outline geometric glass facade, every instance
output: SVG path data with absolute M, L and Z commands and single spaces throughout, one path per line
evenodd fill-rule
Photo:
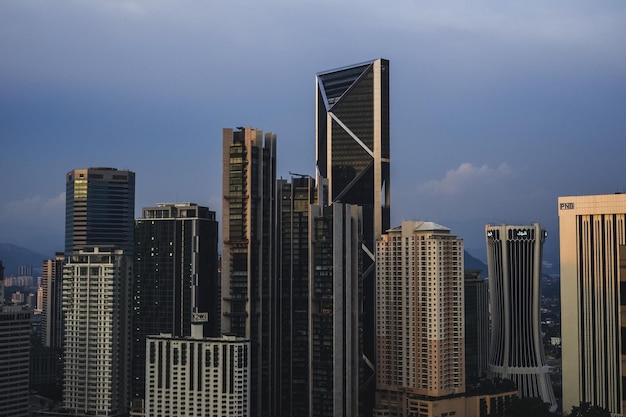
M 316 152 L 317 182 L 319 189 L 319 203 L 324 206 L 338 202 L 361 206 L 363 214 L 363 239 L 366 250 L 363 258 L 363 320 L 362 324 L 364 360 L 361 365 L 363 369 L 360 385 L 363 407 L 368 415 L 373 407 L 375 386 L 374 372 L 375 352 L 375 268 L 373 256 L 376 241 L 390 226 L 390 173 L 389 120 L 389 60 L 377 59 L 371 61 L 333 70 L 318 73 L 316 79 Z

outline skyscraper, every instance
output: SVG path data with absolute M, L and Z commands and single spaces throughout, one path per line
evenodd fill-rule
M 489 304 L 488 283 L 486 279 L 481 277 L 480 270 L 465 270 L 464 275 L 464 304 L 465 326 L 465 363 L 466 377 L 480 378 L 487 375 L 489 352 L 489 332 L 490 328 L 489 319 Z
M 62 252 L 57 252 L 54 259 L 47 259 L 43 261 L 42 270 L 43 305 L 42 307 L 43 345 L 58 350 L 62 350 L 63 344 L 63 324 L 62 301 L 63 267 L 65 257 Z
M 401 226 L 390 230 L 379 239 L 376 253 L 377 289 L 377 411 L 386 410 L 392 415 L 401 416 L 464 415 L 465 400 L 464 327 L 463 267 L 464 263 L 463 241 L 450 233 L 449 229 L 431 222 L 415 221 L 404 221 Z
M 133 249 L 135 174 L 130 171 L 120 171 L 114 168 L 89 168 L 85 169 L 76 169 L 67 173 L 66 178 L 66 212 L 65 235 L 65 253 L 69 254 L 79 250 L 86 246 L 109 245 L 114 245 L 130 254 Z
M 360 328 L 363 333 L 363 370 L 360 384 L 365 416 L 372 413 L 375 385 L 374 373 L 375 349 L 375 269 L 374 260 L 375 242 L 390 225 L 390 171 L 389 98 L 389 60 L 377 59 L 366 62 L 317 74 L 316 115 L 316 148 L 317 184 L 320 196 L 319 203 L 323 206 L 338 202 L 361 206 L 363 215 L 363 234 L 365 253 L 363 257 L 363 321 Z
M 347 417 L 359 415 L 359 394 L 360 364 L 362 355 L 361 344 L 361 301 L 362 211 L 360 207 L 347 204 L 337 203 L 327 207 L 312 206 L 311 255 L 309 294 L 310 322 L 309 345 L 310 379 L 310 417 Z
M 129 403 L 130 365 L 130 284 L 132 280 L 132 258 L 121 249 L 111 246 L 84 247 L 84 248 L 71 254 L 64 267 L 63 288 L 63 305 L 65 328 L 65 354 L 63 395 L 64 407 L 76 415 L 117 416 L 126 415 Z
M 582 401 L 608 409 L 612 416 L 622 416 L 626 408 L 624 407 L 626 382 L 625 356 L 626 338 L 626 194 L 612 194 L 610 195 L 566 196 L 558 198 L 560 241 L 560 271 L 561 275 L 562 327 L 563 411 L 569 411 Z
M 203 324 L 206 336 L 219 336 L 221 296 L 219 292 L 218 271 L 218 226 L 214 211 L 194 203 L 172 203 L 143 208 L 142 217 L 135 222 L 135 244 L 133 298 L 133 363 L 132 382 L 133 398 L 144 398 L 145 366 L 145 340 L 147 336 L 166 332 L 174 337 L 190 336 L 192 312 L 208 312 L 208 323 Z
M 284 417 L 307 416 L 309 409 L 309 251 L 310 213 L 311 204 L 316 202 L 314 180 L 310 177 L 305 175 L 291 178 L 291 183 L 281 179 L 277 188 L 278 193 L 280 228 L 279 282 L 280 298 L 280 415 Z
M 223 241 L 222 258 L 222 332 L 251 340 L 251 395 L 250 408 L 253 415 L 267 417 L 275 415 L 279 396 L 277 364 L 280 351 L 278 347 L 278 289 L 276 263 L 276 135 L 248 127 L 235 130 L 227 128 L 223 129 L 223 176 L 222 237 Z
M 87 413 L 110 416 L 123 415 L 127 412 L 130 398 L 130 354 L 131 350 L 130 327 L 131 322 L 132 258 L 134 243 L 134 228 L 135 174 L 130 171 L 121 171 L 114 168 L 89 168 L 70 171 L 66 176 L 66 186 L 65 265 L 63 271 L 63 298 L 62 305 L 64 328 L 64 378 L 63 397 L 64 407 L 74 413 Z
M 549 371 L 544 352 L 540 324 L 540 286 L 543 246 L 547 233 L 539 224 L 529 225 L 486 225 L 486 234 L 489 277 L 490 300 L 492 319 L 492 332 L 489 365 L 490 375 L 513 380 L 516 383 L 520 397 L 540 397 L 554 411 L 557 406 L 551 383 Z

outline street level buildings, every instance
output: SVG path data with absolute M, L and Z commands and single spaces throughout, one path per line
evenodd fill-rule
M 611 195 L 564 196 L 558 198 L 560 242 L 562 322 L 563 409 L 568 410 L 584 401 L 608 409 L 612 416 L 623 416 L 625 408 L 626 371 L 625 367 L 626 325 L 626 200 L 626 194 L 610 194 Z
M 219 291 L 218 266 L 218 224 L 215 217 L 215 212 L 194 203 L 169 203 L 143 208 L 141 218 L 135 221 L 135 240 L 132 325 L 133 330 L 132 393 L 134 399 L 144 398 L 145 356 L 145 340 L 148 335 L 167 333 L 175 337 L 190 336 L 192 313 L 201 311 L 208 314 L 208 321 L 202 325 L 207 336 L 219 337 L 221 296 Z
M 182 416 L 236 416 L 247 417 L 251 416 L 249 400 L 250 376 L 250 340 L 229 336 L 218 338 L 204 338 L 201 325 L 193 325 L 192 336 L 176 337 L 170 334 L 153 335 L 146 339 L 146 401 L 146 416 L 157 417 Z
M 319 204 L 323 206 L 339 203 L 362 206 L 363 220 L 363 282 L 362 301 L 363 314 L 361 323 L 363 360 L 360 365 L 362 369 L 359 383 L 363 415 L 370 415 L 374 404 L 375 374 L 375 269 L 374 260 L 375 242 L 390 225 L 390 197 L 389 60 L 378 59 L 354 65 L 318 73 L 316 79 L 316 181 L 319 191 Z
M 250 409 L 254 416 L 270 417 L 275 415 L 279 402 L 280 390 L 278 386 L 278 357 L 280 353 L 278 346 L 278 300 L 276 222 L 276 135 L 248 127 L 235 130 L 228 128 L 223 129 L 223 149 L 222 262 L 222 312 L 221 333 L 250 339 L 251 387 Z
M 450 233 L 449 229 L 435 223 L 420 221 L 404 221 L 401 226 L 387 231 L 378 242 L 376 253 L 377 293 L 377 308 L 376 415 L 411 416 L 464 415 L 465 404 L 464 321 L 464 255 L 462 239 Z
M 540 283 L 542 268 L 542 252 L 547 233 L 537 222 L 531 225 L 488 225 L 484 228 L 486 234 L 492 328 L 490 354 L 488 367 L 491 376 L 513 380 L 517 386 L 520 397 L 538 397 L 550 405 L 552 411 L 556 410 L 557 405 L 551 384 L 550 375 L 544 352 L 540 324 Z

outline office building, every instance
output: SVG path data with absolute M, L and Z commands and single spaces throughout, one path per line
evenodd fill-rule
M 63 323 L 62 300 L 63 274 L 63 266 L 65 257 L 62 252 L 57 252 L 54 259 L 47 259 L 42 262 L 42 287 L 43 291 L 42 300 L 42 318 L 43 334 L 42 341 L 44 346 L 57 350 L 62 350 L 63 344 Z
M 362 309 L 361 298 L 362 290 L 361 279 L 362 212 L 360 207 L 347 204 L 336 203 L 331 206 L 312 206 L 312 211 L 310 282 L 309 286 L 310 330 L 309 360 L 310 364 L 310 417 L 334 416 L 353 416 L 359 414 L 359 382 L 361 369 L 360 364 L 362 355 L 361 332 Z
M 146 401 L 146 416 L 157 417 L 182 416 L 237 416 L 248 417 L 252 415 L 249 406 L 250 372 L 250 340 L 229 336 L 218 338 L 203 338 L 202 325 L 194 326 L 191 336 L 177 337 L 168 334 L 154 335 L 147 338 L 146 347 Z
M 309 404 L 309 244 L 310 206 L 316 202 L 314 181 L 311 177 L 304 175 L 291 178 L 291 183 L 281 179 L 277 187 L 280 213 L 279 276 L 280 310 L 280 416 L 308 416 Z
M 486 377 L 488 368 L 490 327 L 489 318 L 489 304 L 488 283 L 486 279 L 482 277 L 480 270 L 464 270 L 464 305 L 465 327 L 465 366 L 466 378 L 476 381 L 482 377 Z
M 4 305 L 0 302 L 0 414 L 5 416 L 18 417 L 29 417 L 29 381 L 31 314 L 27 307 Z
M 554 411 L 557 406 L 551 383 L 549 371 L 544 352 L 540 323 L 540 283 L 542 268 L 542 252 L 547 233 L 537 222 L 531 225 L 487 225 L 485 229 L 486 233 L 489 280 L 489 288 L 492 319 L 491 348 L 488 367 L 491 376 L 513 380 L 517 386 L 520 397 L 540 397 Z
M 465 399 L 464 328 L 464 267 L 463 240 L 451 234 L 449 229 L 435 223 L 420 221 L 404 221 L 401 226 L 390 230 L 379 239 L 376 252 L 377 278 L 377 378 L 376 411 L 388 410 L 390 415 L 406 417 L 413 416 L 464 415 Z
M 363 213 L 363 236 L 365 249 L 363 258 L 363 321 L 361 325 L 363 336 L 363 369 L 360 385 L 365 415 L 371 414 L 375 389 L 375 277 L 374 253 L 376 240 L 390 227 L 390 171 L 389 104 L 389 60 L 377 59 L 368 62 L 318 73 L 316 79 L 316 151 L 317 183 L 320 195 L 319 203 L 323 206 L 338 202 L 361 206 Z
M 276 232 L 276 135 L 248 127 L 235 129 L 223 128 L 223 176 L 222 237 L 222 315 L 221 332 L 251 340 L 251 389 L 250 408 L 253 415 L 265 417 L 275 416 L 280 394 L 277 368 L 279 351 L 278 344 L 278 300 Z
M 203 325 L 208 336 L 219 336 L 221 295 L 219 291 L 218 270 L 218 226 L 214 211 L 194 203 L 172 203 L 143 208 L 142 217 L 135 222 L 135 243 L 133 298 L 133 355 L 132 390 L 133 398 L 144 398 L 145 372 L 145 340 L 148 335 L 167 333 L 175 337 L 190 335 L 192 313 L 202 311 L 208 314 L 208 322 Z
M 79 250 L 86 246 L 114 245 L 130 254 L 133 250 L 135 174 L 128 170 L 121 171 L 114 168 L 89 168 L 72 170 L 66 174 L 66 212 L 65 235 L 65 251 L 66 255 Z
M 130 366 L 130 314 L 132 271 L 132 258 L 121 249 L 110 246 L 85 247 L 67 257 L 63 278 L 63 306 L 65 330 L 65 354 L 63 396 L 64 408 L 76 415 L 121 416 L 126 415 L 129 402 Z
M 612 194 L 608 195 L 566 196 L 558 198 L 560 242 L 561 306 L 562 367 L 563 371 L 563 411 L 569 411 L 583 401 L 608 409 L 612 416 L 623 416 L 625 409 L 624 405 L 626 384 L 625 356 L 626 336 L 626 254 L 624 250 L 626 243 L 626 194 Z

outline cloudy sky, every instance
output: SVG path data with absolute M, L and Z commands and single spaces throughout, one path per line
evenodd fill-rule
M 65 172 L 75 168 L 108 166 L 136 171 L 137 177 L 136 211 L 159 202 L 193 201 L 221 212 L 221 128 L 249 125 L 278 134 L 279 176 L 288 177 L 290 171 L 314 173 L 314 135 L 315 73 L 380 57 L 390 59 L 391 89 L 392 221 L 396 226 L 404 219 L 431 220 L 449 227 L 466 241 L 466 246 L 475 257 L 484 258 L 484 224 L 541 222 L 548 230 L 548 253 L 558 246 L 557 196 L 612 193 L 626 190 L 626 11 L 625 1 L 489 1 L 349 0 L 339 1 L 247 0 L 217 1 L 167 0 L 57 0 L 1 0 L 0 13 L 0 242 L 14 243 L 48 255 L 63 248 Z

